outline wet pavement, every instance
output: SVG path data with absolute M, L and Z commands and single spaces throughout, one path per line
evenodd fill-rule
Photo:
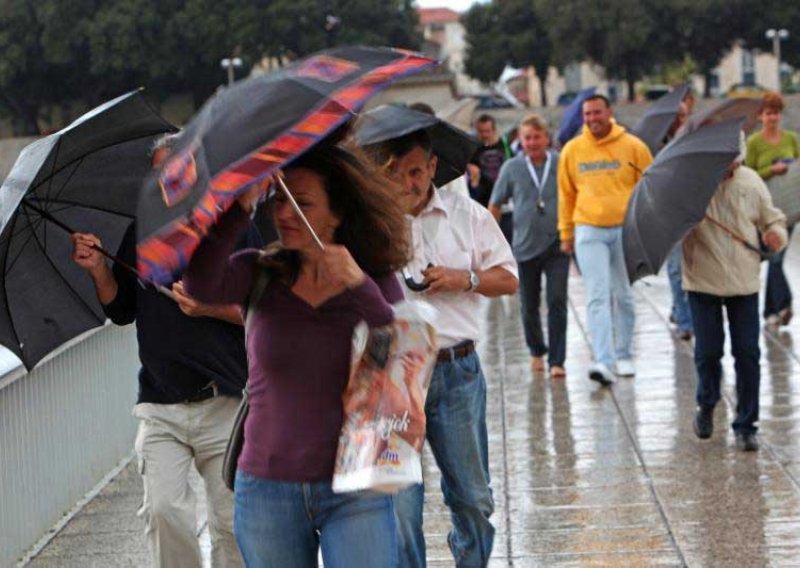
M 492 520 L 497 530 L 491 566 L 796 566 L 800 563 L 800 359 L 793 338 L 800 337 L 800 317 L 779 331 L 765 330 L 761 337 L 762 363 L 760 453 L 737 452 L 730 426 L 735 408 L 732 359 L 725 355 L 725 397 L 715 413 L 715 433 L 711 440 L 699 441 L 692 432 L 695 380 L 691 345 L 676 339 L 667 321 L 671 297 L 665 276 L 652 277 L 637 285 L 636 378 L 619 380 L 612 388 L 601 388 L 586 378 L 591 352 L 586 338 L 584 288 L 575 274 L 570 281 L 567 378 L 555 380 L 532 374 L 519 320 L 517 298 L 486 301 L 483 339 L 479 348 L 489 385 L 488 400 L 491 466 L 496 507 Z M 134 514 L 141 499 L 139 479 L 132 466 L 128 466 L 43 549 L 29 566 L 147 566 L 141 522 Z M 450 521 L 438 487 L 438 472 L 429 453 L 425 453 L 426 498 L 425 521 L 429 566 L 453 566 L 445 540 Z M 800 245 L 795 243 L 786 260 L 789 282 L 800 282 Z M 207 536 L 202 522 L 199 528 L 207 552 Z

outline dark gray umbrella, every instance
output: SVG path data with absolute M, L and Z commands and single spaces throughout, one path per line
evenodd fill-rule
M 87 330 L 102 325 L 106 320 L 89 277 L 71 261 L 72 244 L 69 233 L 73 230 L 96 233 L 108 250 L 116 251 L 124 233 L 134 218 L 140 188 L 151 167 L 149 151 L 155 137 L 176 130 L 149 106 L 138 90 L 117 98 L 84 115 L 62 130 L 32 143 L 23 150 L 0 189 L 0 264 L 2 271 L 0 290 L 0 343 L 20 358 L 29 370 L 50 351 Z
M 743 118 L 742 129 L 746 133 L 752 132 L 757 125 L 759 112 L 762 106 L 762 99 L 742 98 L 728 99 L 707 110 L 691 115 L 678 132 L 677 136 L 693 131 L 701 126 L 738 118 Z
M 704 216 L 709 203 L 728 167 L 738 155 L 742 119 L 735 119 L 700 128 L 676 139 L 661 151 L 636 185 L 630 199 L 623 226 L 623 244 L 628 275 L 631 282 L 648 275 L 656 274 L 671 250 Z
M 645 142 L 654 156 L 662 149 L 666 136 L 678 113 L 680 105 L 689 90 L 689 86 L 687 82 L 677 87 L 654 102 L 631 130 L 631 132 Z
M 383 105 L 362 114 L 356 124 L 355 141 L 360 146 L 365 147 L 401 137 L 420 130 L 426 130 L 430 134 L 434 153 L 438 158 L 437 170 L 433 181 L 435 185 L 442 186 L 464 174 L 468 163 L 480 145 L 479 141 L 457 128 L 434 116 L 397 105 Z

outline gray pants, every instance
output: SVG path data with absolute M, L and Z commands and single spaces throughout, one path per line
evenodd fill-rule
M 145 519 L 145 530 L 152 566 L 168 568 L 198 568 L 202 565 L 200 549 L 197 537 L 196 497 L 189 482 L 189 473 L 193 461 L 204 482 L 206 495 L 212 566 L 216 568 L 241 566 L 242 562 L 233 535 L 233 496 L 223 483 L 221 475 L 224 454 L 239 400 L 231 397 L 220 396 L 196 403 L 164 404 L 141 403 L 134 407 L 133 415 L 140 420 L 135 446 L 144 486 L 144 501 L 138 515 Z

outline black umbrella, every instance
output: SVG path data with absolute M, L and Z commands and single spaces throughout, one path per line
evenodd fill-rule
M 279 71 L 243 80 L 217 93 L 186 126 L 176 147 L 157 173 L 143 187 L 137 218 L 139 271 L 144 277 L 163 284 L 172 281 L 187 263 L 203 237 L 241 191 L 283 167 L 328 137 L 360 110 L 367 99 L 396 79 L 436 64 L 432 60 L 406 51 L 387 48 L 340 47 L 313 55 Z
M 461 130 L 432 115 L 416 111 L 407 107 L 395 105 L 383 105 L 362 114 L 356 124 L 355 139 L 358 145 L 364 147 L 395 139 L 420 130 L 427 130 L 432 140 L 433 152 L 438 158 L 437 170 L 433 181 L 435 185 L 440 187 L 464 174 L 468 163 L 480 145 L 479 141 Z
M 700 128 L 676 139 L 661 151 L 636 185 L 629 202 L 623 226 L 623 244 L 628 275 L 632 283 L 643 276 L 656 274 L 671 250 L 693 227 L 703 219 L 708 205 L 727 169 L 739 153 L 741 118 Z
M 0 262 L 3 272 L 0 300 L 0 343 L 16 354 L 28 370 L 52 350 L 87 330 L 104 324 L 105 318 L 91 282 L 84 271 L 71 261 L 72 245 L 69 234 L 73 229 L 97 234 L 108 250 L 116 250 L 125 231 L 134 217 L 140 186 L 150 169 L 149 151 L 155 137 L 176 130 L 149 106 L 138 90 L 117 98 L 87 113 L 62 130 L 32 143 L 23 150 L 0 189 Z
M 645 142 L 653 155 L 657 154 L 663 146 L 665 138 L 678 113 L 680 105 L 689 90 L 689 86 L 687 82 L 661 97 L 648 108 L 645 113 L 631 130 L 631 132 Z

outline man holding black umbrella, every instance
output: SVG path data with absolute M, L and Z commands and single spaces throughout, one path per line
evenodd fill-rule
M 139 395 L 133 413 L 140 421 L 135 445 L 144 486 L 144 498 L 139 514 L 144 517 L 152 566 L 170 568 L 174 566 L 202 566 L 197 534 L 195 495 L 189 483 L 189 472 L 193 462 L 205 483 L 212 563 L 214 567 L 242 565 L 233 534 L 232 495 L 221 480 L 222 460 L 247 373 L 247 366 L 239 306 L 210 306 L 199 303 L 185 293 L 180 282 L 173 286 L 170 297 L 152 287 L 140 285 L 135 274 L 118 262 L 111 267 L 96 248 L 103 245 L 94 234 L 75 233 L 73 261 L 90 275 L 104 312 L 116 324 L 125 325 L 135 321 L 142 365 L 139 375 Z M 132 224 L 123 238 L 118 257 L 129 266 L 135 264 L 135 230 Z M 175 137 L 161 139 L 154 151 L 153 162 L 158 165 Z M 244 246 L 259 246 L 260 240 L 252 228 L 245 238 Z
M 494 508 L 488 468 L 488 439 L 486 423 L 486 382 L 474 347 L 479 335 L 480 295 L 493 297 L 515 293 L 518 285 L 517 266 L 510 249 L 497 224 L 487 210 L 459 193 L 436 190 L 432 183 L 437 170 L 437 157 L 429 130 L 422 128 L 399 137 L 374 143 L 357 133 L 356 137 L 379 164 L 387 165 L 388 172 L 400 185 L 404 195 L 400 196 L 410 217 L 414 254 L 413 263 L 424 278 L 426 300 L 437 308 L 436 327 L 440 350 L 426 402 L 427 438 L 442 474 L 442 488 L 454 525 L 447 539 L 458 567 L 486 566 L 492 550 L 495 530 L 489 520 Z M 401 547 L 401 567 L 425 566 L 425 541 L 422 528 L 423 488 L 420 484 L 398 494 L 395 503 Z

